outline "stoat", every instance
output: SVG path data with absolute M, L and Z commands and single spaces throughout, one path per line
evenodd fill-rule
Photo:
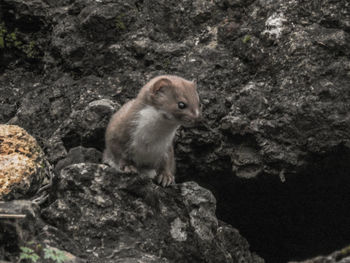
M 136 98 L 123 105 L 112 117 L 107 128 L 105 138 L 106 146 L 103 157 L 105 163 L 109 164 L 115 168 L 127 172 L 136 172 L 147 175 L 156 179 L 158 183 L 164 187 L 174 183 L 175 165 L 173 142 L 176 130 L 180 125 L 187 126 L 192 126 L 201 119 L 201 115 L 200 104 L 195 82 L 189 81 L 178 76 L 166 75 L 162 75 L 154 78 L 142 87 Z

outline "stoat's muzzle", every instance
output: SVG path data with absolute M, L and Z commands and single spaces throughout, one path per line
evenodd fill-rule
M 195 126 L 199 124 L 203 121 L 202 115 L 200 110 L 196 109 L 197 110 L 191 111 L 191 113 L 183 117 L 183 121 L 182 125 L 186 127 L 191 127 Z

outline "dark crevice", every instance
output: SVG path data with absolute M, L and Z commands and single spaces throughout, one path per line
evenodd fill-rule
M 2 224 L 2 228 L 0 232 L 0 244 L 4 244 L 4 245 L 0 250 L 0 255 L 6 260 L 12 261 L 14 258 L 13 254 L 20 250 L 19 249 L 20 238 L 17 233 L 16 225 L 15 221 L 11 220 L 12 221 L 8 220 L 9 221 L 3 221 Z
M 103 151 L 104 147 L 104 139 L 105 129 L 100 128 L 102 129 L 97 129 L 92 132 L 92 133 L 88 135 L 84 135 L 84 136 L 75 131 L 71 131 L 66 134 L 62 139 L 64 146 L 67 151 L 75 147 L 82 146 L 86 148 L 91 148 L 89 147 L 95 148 L 100 151 Z
M 349 210 L 350 194 L 349 188 L 350 182 L 350 149 L 340 146 L 325 155 L 313 155 L 308 158 L 308 165 L 301 170 L 297 175 L 286 175 L 286 180 L 283 184 L 278 177 L 262 175 L 254 179 L 240 179 L 232 174 L 229 170 L 212 176 L 210 180 L 192 177 L 203 186 L 209 188 L 214 194 L 217 199 L 217 214 L 218 218 L 230 224 L 239 230 L 242 235 L 247 238 L 252 250 L 269 262 L 287 262 L 293 260 L 304 260 L 319 255 L 326 255 L 350 244 Z M 190 174 L 196 175 L 198 173 L 194 172 Z
M 105 129 L 101 128 L 94 130 L 94 132 L 89 136 L 83 140 L 83 146 L 87 148 L 89 148 L 91 147 L 96 149 L 100 151 L 103 151 L 105 146 L 104 138 L 105 136 Z
M 72 148 L 82 145 L 82 136 L 77 133 L 73 131 L 67 133 L 62 139 L 65 149 L 68 151 Z

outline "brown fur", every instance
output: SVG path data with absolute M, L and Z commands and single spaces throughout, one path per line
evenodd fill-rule
M 164 75 L 152 79 L 141 89 L 137 97 L 123 105 L 121 109 L 114 114 L 111 119 L 106 131 L 106 148 L 104 154 L 104 161 L 124 171 L 140 171 L 155 169 L 158 183 L 164 186 L 174 183 L 175 164 L 172 140 L 175 131 L 179 125 L 191 126 L 197 122 L 200 118 L 199 99 L 196 89 L 195 83 L 176 76 Z M 168 145 L 167 149 L 155 156 L 154 161 L 143 162 L 140 158 L 134 155 L 155 148 L 155 150 L 162 149 L 163 145 Z M 184 109 L 179 109 L 178 104 L 181 101 L 188 106 Z M 161 145 L 157 148 L 158 138 Z M 140 147 L 147 147 L 141 150 Z M 143 134 L 143 129 L 145 129 L 145 134 Z

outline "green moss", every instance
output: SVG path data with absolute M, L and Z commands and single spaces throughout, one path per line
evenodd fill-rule
M 7 30 L 4 23 L 0 23 L 0 48 L 3 49 L 5 48 L 5 38 L 6 36 Z
M 34 41 L 30 41 L 28 44 L 23 46 L 23 50 L 25 54 L 26 54 L 28 58 L 33 58 L 38 57 L 38 55 L 36 51 L 35 50 L 35 43 Z
M 39 54 L 37 50 L 36 51 L 36 46 L 35 41 L 24 42 L 22 41 L 21 40 L 17 29 L 11 32 L 8 31 L 4 22 L 0 23 L 0 49 L 16 49 L 24 53 L 25 54 L 27 58 L 38 58 Z
M 245 44 L 249 41 L 251 40 L 251 36 L 249 35 L 245 35 L 242 40 L 243 43 Z
M 164 69 L 168 69 L 169 68 L 171 64 L 171 60 L 168 58 L 166 58 L 163 63 L 163 67 Z
M 18 39 L 17 35 L 18 33 L 17 28 L 15 31 L 10 33 L 6 35 L 6 42 L 9 47 L 14 47 L 18 49 L 21 49 L 23 43 L 19 40 Z
M 6 44 L 6 46 L 10 48 L 13 47 L 19 49 L 21 49 L 22 45 L 22 42 L 18 40 L 17 35 L 17 28 L 15 31 L 10 33 L 6 35 L 6 40 L 5 38 Z
M 121 30 L 125 30 L 126 28 L 126 27 L 123 21 L 124 14 L 122 14 L 118 15 L 115 19 L 115 25 L 116 29 Z
M 340 252 L 344 257 L 345 255 L 347 255 L 345 256 L 350 255 L 350 246 L 343 248 Z
M 7 36 L 10 42 L 11 41 L 13 42 L 17 40 L 16 33 L 17 32 L 12 32 L 7 35 Z

